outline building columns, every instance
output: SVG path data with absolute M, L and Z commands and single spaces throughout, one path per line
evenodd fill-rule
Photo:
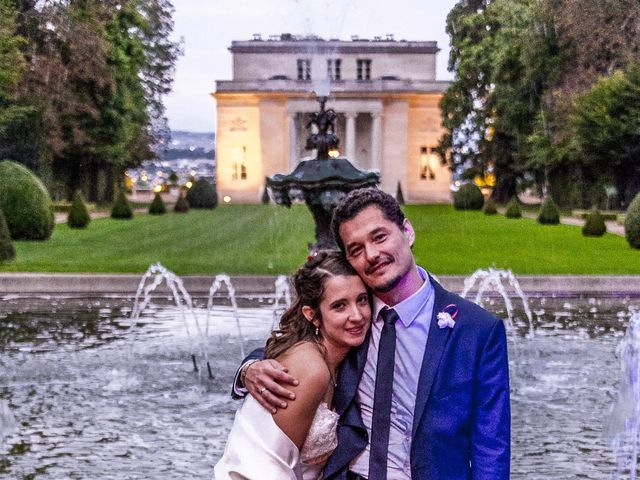
M 348 112 L 345 113 L 346 121 L 346 131 L 345 129 L 346 143 L 345 147 L 346 149 L 346 158 L 354 164 L 356 159 L 356 129 L 355 120 L 358 113 Z
M 371 140 L 371 170 L 381 171 L 381 120 L 382 114 L 377 112 L 372 112 L 371 115 L 372 119 Z
M 291 113 L 291 111 L 288 115 L 289 141 L 289 172 L 293 170 L 298 163 L 297 141 L 296 122 L 297 113 Z

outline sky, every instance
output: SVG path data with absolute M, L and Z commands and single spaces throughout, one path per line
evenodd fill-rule
M 325 38 L 339 38 L 348 41 L 353 34 L 365 39 L 393 34 L 395 39 L 437 41 L 440 51 L 437 58 L 437 80 L 447 80 L 453 77 L 447 70 L 449 39 L 445 31 L 446 16 L 457 0 L 189 0 L 173 0 L 175 25 L 174 34 L 176 40 L 181 39 L 184 53 L 178 60 L 174 77 L 173 91 L 165 99 L 166 112 L 171 130 L 187 130 L 197 132 L 215 132 L 215 101 L 210 95 L 215 89 L 215 80 L 230 80 L 232 76 L 231 53 L 227 50 L 233 40 L 250 40 L 254 33 L 260 33 L 264 39 L 270 35 L 285 33 L 305 35 L 315 34 Z

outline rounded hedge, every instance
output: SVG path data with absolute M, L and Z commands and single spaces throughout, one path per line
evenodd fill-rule
M 582 235 L 589 237 L 598 237 L 604 235 L 606 232 L 606 226 L 604 217 L 600 213 L 598 209 L 594 206 L 590 213 L 586 217 L 585 223 L 582 229 Z
M 3 211 L 8 229 L 12 239 L 35 240 L 46 240 L 51 236 L 54 226 L 53 206 L 48 192 L 40 179 L 24 166 L 13 161 L 5 160 L 0 162 L 0 207 Z
M 461 186 L 458 191 L 454 193 L 454 208 L 458 210 L 482 210 L 484 203 L 484 197 L 479 187 L 472 183 L 466 183 Z
M 560 216 L 559 211 L 557 206 L 554 202 L 551 196 L 547 196 L 544 201 L 542 205 L 537 219 L 540 224 L 551 225 L 556 225 L 560 223 Z
M 117 195 L 116 200 L 112 208 L 111 217 L 115 219 L 131 219 L 133 216 L 133 212 L 124 192 L 122 189 L 119 189 Z
M 505 213 L 505 217 L 514 219 L 522 217 L 517 197 L 513 197 L 507 205 Z
M 483 206 L 483 211 L 485 215 L 493 215 L 497 214 L 497 207 L 495 203 L 492 198 L 489 197 L 486 201 L 484 207 Z
M 161 215 L 166 213 L 167 211 L 166 207 L 163 201 L 159 192 L 156 192 L 153 200 L 149 207 L 149 214 L 156 215 Z
M 174 212 L 179 213 L 184 213 L 188 212 L 189 208 L 189 205 L 185 197 L 181 192 L 174 206 Z
M 638 193 L 633 200 L 627 209 L 624 226 L 625 226 L 625 236 L 631 247 L 640 249 L 640 193 Z
M 13 245 L 8 227 L 2 210 L 0 210 L 0 263 L 5 262 L 11 260 L 15 258 L 15 250 Z
M 187 191 L 186 198 L 190 208 L 201 209 L 212 209 L 217 206 L 218 202 L 216 190 L 214 185 L 210 183 L 205 179 L 201 178 L 195 182 L 195 184 Z
M 71 228 L 86 228 L 91 219 L 82 194 L 80 191 L 76 191 L 73 197 L 72 203 L 69 211 L 67 224 Z

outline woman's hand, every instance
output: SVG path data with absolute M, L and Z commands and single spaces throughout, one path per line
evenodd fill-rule
M 244 378 L 244 386 L 255 399 L 264 407 L 275 414 L 278 408 L 286 408 L 287 404 L 285 400 L 295 400 L 295 394 L 280 385 L 285 384 L 294 386 L 298 386 L 298 380 L 287 373 L 288 369 L 275 360 L 268 359 L 252 363 L 246 367 Z

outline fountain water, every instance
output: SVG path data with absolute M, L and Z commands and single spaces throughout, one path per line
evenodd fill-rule
M 14 431 L 16 425 L 15 418 L 9 406 L 8 402 L 0 399 L 0 447 L 4 441 L 4 438 L 10 434 Z
M 636 480 L 640 429 L 640 312 L 632 312 L 625 335 L 615 352 L 620 359 L 621 369 L 621 377 L 617 402 L 613 407 L 611 420 L 612 446 L 617 462 L 616 480 L 622 478 L 623 471 L 628 470 L 630 480 Z
M 273 318 L 271 328 L 272 331 L 278 324 L 283 311 L 287 309 L 291 304 L 291 296 L 289 280 L 287 276 L 281 275 L 277 277 L 275 284 L 275 291 L 273 307 Z M 281 300 L 283 304 L 281 307 Z

